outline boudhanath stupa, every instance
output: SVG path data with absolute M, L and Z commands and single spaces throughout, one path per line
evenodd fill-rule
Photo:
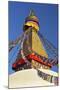
M 53 49 L 53 46 L 47 41 L 46 40 L 41 33 L 39 33 L 40 28 L 39 21 L 39 20 L 35 14 L 33 10 L 30 10 L 30 12 L 28 16 L 28 18 L 27 16 L 23 25 L 23 34 L 16 40 L 9 43 L 9 53 L 18 43 L 20 46 L 20 48 L 16 59 L 12 65 L 12 69 L 16 72 L 10 75 L 9 76 L 9 88 L 17 88 L 24 87 L 45 86 L 49 86 L 58 85 L 58 73 L 51 70 L 52 66 L 53 66 L 58 64 L 57 55 L 55 51 L 55 58 L 49 58 L 49 56 L 47 50 L 51 50 L 54 54 L 54 50 L 56 51 L 54 47 Z M 45 45 L 46 47 L 43 46 Z

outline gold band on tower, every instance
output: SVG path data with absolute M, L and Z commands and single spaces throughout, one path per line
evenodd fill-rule
M 39 29 L 39 21 L 37 17 L 35 15 L 33 10 L 31 10 L 29 16 L 26 18 L 25 23 L 23 29 L 24 31 L 29 29 L 29 27 L 31 27 L 35 28 L 36 31 L 40 30 Z

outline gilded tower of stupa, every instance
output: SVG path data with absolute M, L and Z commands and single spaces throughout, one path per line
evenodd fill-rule
M 48 57 L 47 52 L 46 52 L 44 47 L 38 34 L 38 33 L 40 29 L 39 21 L 33 10 L 31 10 L 29 15 L 27 16 L 29 17 L 26 17 L 23 27 L 23 31 L 25 34 L 26 35 L 22 37 L 24 37 L 24 39 L 22 39 L 21 49 L 20 50 L 17 58 L 15 63 L 14 63 L 12 68 L 17 71 L 18 70 L 24 69 L 25 67 L 25 69 L 34 67 L 39 68 L 46 68 L 47 69 L 51 67 L 52 66 L 48 63 L 43 61 L 43 58 L 48 60 Z M 30 65 L 26 63 L 32 63 Z

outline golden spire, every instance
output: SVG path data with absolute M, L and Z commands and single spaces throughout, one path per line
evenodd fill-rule
M 29 16 L 25 19 L 25 23 L 23 28 L 24 30 L 24 31 L 29 29 L 29 27 L 31 27 L 35 29 L 37 32 L 39 29 L 39 23 L 38 19 L 35 15 L 34 11 L 31 9 L 30 10 Z

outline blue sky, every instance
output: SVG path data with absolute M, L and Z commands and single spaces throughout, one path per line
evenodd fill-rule
M 41 32 L 45 38 L 46 37 L 56 48 L 58 47 L 57 42 L 58 40 L 57 39 L 58 35 L 57 37 L 58 33 L 58 5 L 56 4 L 44 4 L 38 3 L 40 4 L 32 3 L 26 3 L 11 1 L 9 1 L 8 8 L 8 13 L 9 19 L 8 17 L 9 21 L 9 41 L 16 40 L 16 38 L 18 38 L 23 32 L 23 26 L 25 18 L 29 15 L 30 8 L 34 10 L 36 14 L 37 17 L 39 18 L 40 30 L 39 32 Z M 10 53 L 9 56 L 10 65 L 9 66 L 9 74 L 13 73 L 14 72 L 11 67 L 12 64 L 15 60 L 17 55 L 18 49 L 17 51 L 18 47 L 17 45 Z M 54 66 L 52 70 L 57 71 L 57 68 L 55 67 Z M 16 52 L 15 54 L 13 53 Z

